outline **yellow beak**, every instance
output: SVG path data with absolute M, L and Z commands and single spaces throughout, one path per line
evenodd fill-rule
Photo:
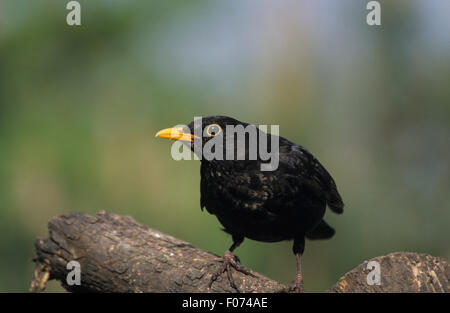
M 192 142 L 194 141 L 194 138 L 200 138 L 191 134 L 183 132 L 183 128 L 179 127 L 181 128 L 169 128 L 161 130 L 154 136 L 157 137 L 174 140 L 179 140 L 183 141 Z

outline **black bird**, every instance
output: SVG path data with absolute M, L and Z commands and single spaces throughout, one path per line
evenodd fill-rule
M 228 150 L 233 150 L 232 155 L 236 157 L 238 142 L 237 136 L 226 136 L 230 126 L 252 127 L 257 130 L 258 147 L 264 135 L 267 142 L 269 148 L 273 140 L 279 139 L 278 167 L 272 171 L 261 171 L 261 165 L 265 163 L 259 155 L 255 158 L 251 158 L 251 142 L 250 131 L 245 134 L 245 157 L 237 160 L 206 158 L 201 158 L 201 209 L 205 208 L 210 213 L 215 215 L 223 226 L 225 231 L 232 236 L 233 243 L 224 255 L 223 265 L 220 270 L 212 275 L 210 286 L 222 273 L 227 272 L 231 286 L 239 291 L 235 284 L 231 274 L 231 267 L 246 274 L 250 274 L 243 266 L 239 264 L 236 257 L 232 254 L 233 250 L 241 244 L 245 238 L 266 242 L 276 242 L 286 240 L 294 240 L 293 250 L 297 260 L 297 275 L 289 291 L 304 292 L 301 268 L 301 257 L 304 251 L 305 239 L 326 239 L 332 237 L 335 232 L 323 219 L 327 205 L 334 212 L 339 214 L 343 212 L 343 203 L 333 178 L 314 156 L 303 147 L 283 138 L 260 131 L 256 127 L 229 117 L 221 116 L 212 116 L 201 119 L 201 123 L 193 121 L 184 128 L 170 128 L 159 131 L 155 136 L 169 139 L 180 140 L 198 154 L 195 146 L 197 141 L 201 149 L 213 138 L 222 140 L 224 153 Z

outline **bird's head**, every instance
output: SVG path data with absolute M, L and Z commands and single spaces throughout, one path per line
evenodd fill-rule
M 279 137 L 265 133 L 253 125 L 239 121 L 233 118 L 224 116 L 211 116 L 200 119 L 197 119 L 182 127 L 167 128 L 158 132 L 155 136 L 167 139 L 177 140 L 188 146 L 202 161 L 213 162 L 217 166 L 239 168 L 248 168 L 252 166 L 257 167 L 264 171 L 272 171 L 278 168 Z M 270 163 L 262 163 L 260 163 L 266 161 Z
M 191 123 L 183 127 L 176 127 L 163 129 L 156 134 L 157 137 L 174 140 L 179 140 L 189 145 L 194 150 L 194 143 L 197 139 L 202 147 L 209 141 L 215 138 L 223 138 L 226 134 L 228 125 L 233 126 L 241 125 L 245 127 L 249 124 L 241 122 L 233 118 L 224 116 L 211 116 L 189 122 Z

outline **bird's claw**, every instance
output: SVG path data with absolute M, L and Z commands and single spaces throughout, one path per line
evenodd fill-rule
M 233 268 L 238 271 L 246 275 L 254 276 L 250 271 L 240 264 L 237 257 L 233 255 L 230 251 L 226 251 L 222 259 L 221 260 L 223 263 L 219 270 L 212 275 L 209 285 L 210 289 L 212 285 L 224 272 L 227 272 L 227 277 L 230 284 L 232 288 L 233 288 L 239 293 L 240 291 L 235 282 L 233 278 L 231 268 Z
M 286 288 L 280 291 L 283 293 L 304 293 L 306 292 L 304 288 L 303 281 L 298 279 L 295 279 L 293 283 Z
M 301 286 L 294 284 L 292 284 L 288 289 L 288 293 L 304 293 L 306 292 L 302 284 Z

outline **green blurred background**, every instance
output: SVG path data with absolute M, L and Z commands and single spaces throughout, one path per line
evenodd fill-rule
M 324 291 L 349 270 L 368 258 L 396 251 L 415 251 L 450 258 L 450 166 L 450 2 L 442 0 L 412 0 L 382 1 L 382 27 L 369 27 L 366 23 L 366 1 L 236 1 L 81 1 L 81 26 L 67 26 L 65 1 L 45 0 L 0 0 L 0 292 L 27 291 L 33 270 L 34 240 L 36 236 L 47 236 L 47 221 L 53 216 L 75 210 L 95 214 L 101 209 L 134 217 L 137 221 L 190 242 L 197 246 L 221 255 L 231 242 L 214 216 L 199 210 L 199 161 L 173 161 L 170 155 L 171 142 L 153 138 L 158 129 L 190 122 L 194 116 L 227 115 L 255 124 L 279 124 L 281 135 L 304 146 L 316 155 L 334 176 L 346 205 L 343 216 L 326 213 L 326 220 L 338 231 L 332 240 L 308 242 L 303 260 L 305 286 L 308 291 Z M 267 244 L 247 240 L 236 251 L 244 265 L 282 282 L 289 283 L 294 278 L 295 262 L 289 242 Z M 54 281 L 47 290 L 63 291 Z

